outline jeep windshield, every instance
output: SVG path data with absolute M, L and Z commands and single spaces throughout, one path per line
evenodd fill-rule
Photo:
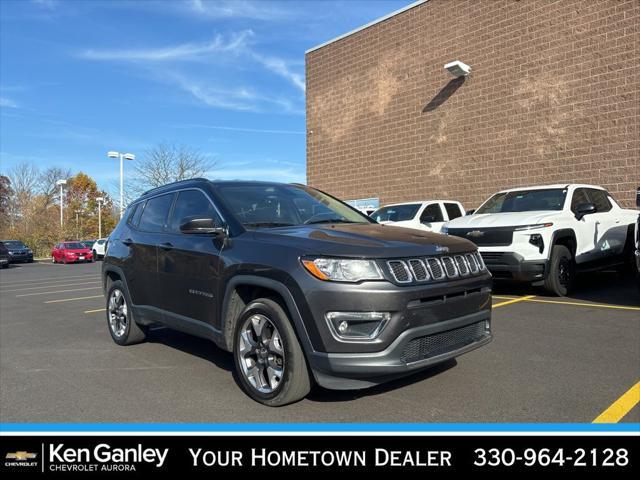
M 566 198 L 567 190 L 558 188 L 556 189 L 542 189 L 522 190 L 498 193 L 487 200 L 474 214 L 484 214 L 514 212 L 541 211 L 557 211 L 562 210 Z
M 218 190 L 219 194 L 238 220 L 247 228 L 266 228 L 331 223 L 373 223 L 372 220 L 340 201 L 312 188 L 295 185 L 255 185 L 239 184 L 219 186 Z

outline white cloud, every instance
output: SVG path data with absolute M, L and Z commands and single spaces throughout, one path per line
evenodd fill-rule
M 305 135 L 304 131 L 285 130 L 265 129 L 248 128 L 224 126 L 211 125 L 197 124 L 185 124 L 181 125 L 175 125 L 175 128 L 196 129 L 205 129 L 220 130 L 238 132 L 256 133 L 273 134 L 296 135 Z
M 289 81 L 303 92 L 305 91 L 305 80 L 303 74 L 297 73 L 291 70 L 290 65 L 282 59 L 275 57 L 268 57 L 262 56 L 252 51 L 253 58 L 269 70 L 281 76 Z
M 0 97 L 0 107 L 3 108 L 18 108 L 18 107 L 17 103 L 10 99 L 6 97 Z
M 56 0 L 31 0 L 31 3 L 35 4 L 44 8 L 51 10 L 57 7 L 58 5 L 58 1 Z
M 147 61 L 151 62 L 201 60 L 215 53 L 238 54 L 245 49 L 247 40 L 253 34 L 251 30 L 246 30 L 232 35 L 227 42 L 220 34 L 216 35 L 212 41 L 204 43 L 189 43 L 165 47 L 141 49 L 87 50 L 82 53 L 82 57 L 92 60 L 103 61 Z
M 245 18 L 269 21 L 289 17 L 290 12 L 275 7 L 263 1 L 231 0 L 189 0 L 187 3 L 189 7 L 189 11 L 197 15 L 215 19 L 224 18 Z

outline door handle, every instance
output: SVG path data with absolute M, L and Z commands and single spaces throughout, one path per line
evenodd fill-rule
M 133 240 L 129 238 L 122 240 L 122 243 L 127 246 L 129 246 L 133 244 Z
M 166 243 L 162 243 L 158 246 L 164 250 L 168 250 L 166 251 L 173 249 L 173 245 L 171 243 L 167 242 Z

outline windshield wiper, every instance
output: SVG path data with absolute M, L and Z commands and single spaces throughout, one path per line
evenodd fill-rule
M 307 225 L 315 224 L 328 223 L 365 223 L 363 222 L 357 222 L 344 219 L 332 218 L 334 219 L 319 219 L 314 221 L 306 222 Z
M 294 226 L 294 225 L 290 223 L 280 222 L 253 222 L 251 223 L 245 223 L 244 225 L 248 227 L 275 227 Z

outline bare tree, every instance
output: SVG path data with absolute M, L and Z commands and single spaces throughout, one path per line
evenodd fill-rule
M 139 191 L 164 185 L 171 182 L 204 176 L 215 167 L 216 163 L 197 150 L 183 145 L 171 145 L 164 142 L 147 150 L 135 166 L 135 176 L 134 183 Z
M 43 208 L 47 208 L 54 203 L 59 195 L 59 188 L 56 184 L 57 181 L 61 179 L 69 179 L 72 175 L 71 170 L 58 167 L 50 167 L 42 172 L 39 177 L 39 189 L 43 199 Z

